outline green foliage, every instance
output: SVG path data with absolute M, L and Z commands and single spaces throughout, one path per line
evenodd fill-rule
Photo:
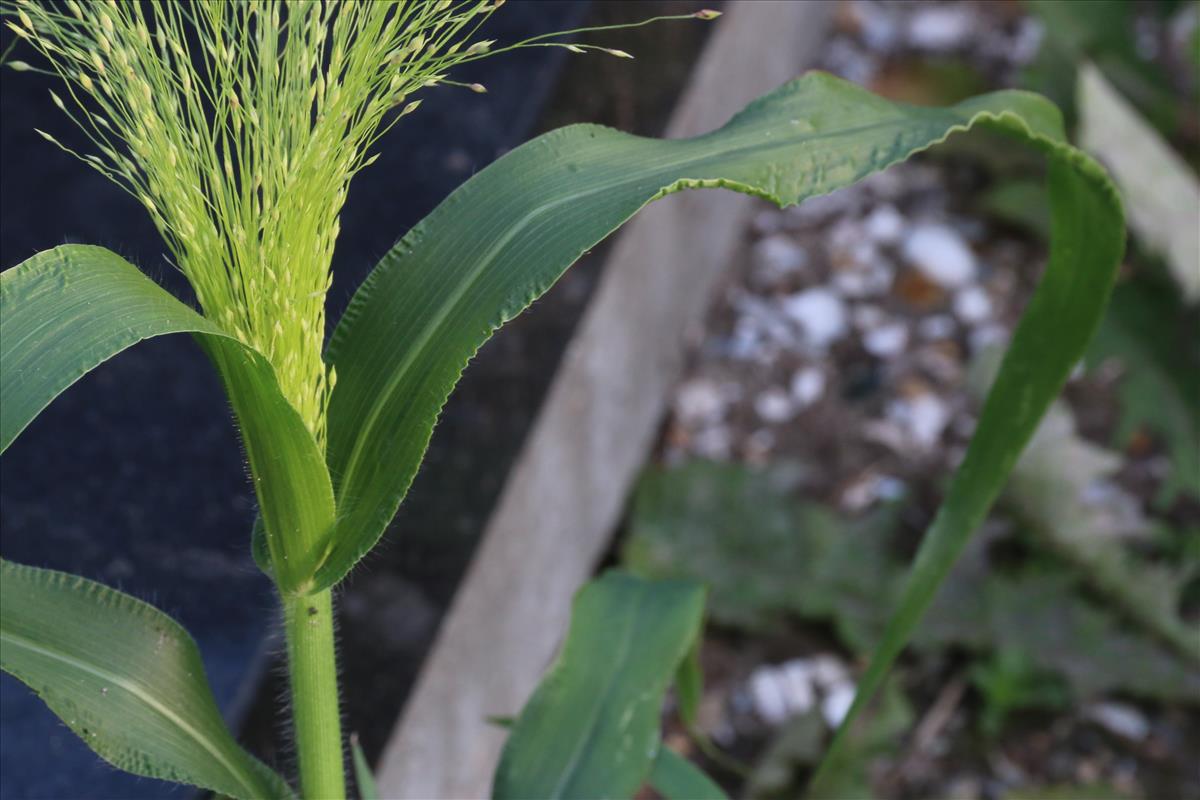
M 498 800 L 513 798 L 566 798 L 631 797 L 652 772 L 660 748 L 660 710 L 670 682 L 695 645 L 703 623 L 704 589 L 697 584 L 681 581 L 648 582 L 619 571 L 609 571 L 580 590 L 574 602 L 570 628 L 561 653 L 513 725 L 496 772 L 493 795 Z M 681 777 L 678 765 L 665 765 L 669 777 Z
M 230 797 L 250 799 L 293 797 L 284 780 L 240 748 L 224 724 L 205 678 L 200 655 L 192 639 L 174 620 L 141 601 L 81 577 L 0 561 L 0 666 L 33 689 L 50 708 L 99 755 L 115 766 L 138 775 L 194 784 Z
M 725 792 L 697 767 L 689 761 L 663 744 L 659 749 L 648 778 L 648 783 L 666 800 L 728 800 Z
M 789 204 L 847 185 L 973 125 L 992 126 L 1053 150 L 1062 134 L 1056 111 L 1034 95 L 1012 92 L 993 93 L 944 109 L 893 104 L 847 82 L 813 72 L 757 100 L 718 131 L 688 140 L 656 141 L 584 124 L 548 133 L 510 153 L 470 179 L 396 245 L 359 289 L 332 337 L 327 356 L 340 378 L 329 407 L 328 460 L 338 499 L 339 524 L 331 553 L 316 578 L 318 588 L 336 583 L 374 545 L 390 521 L 416 473 L 439 412 L 470 358 L 495 330 L 543 293 L 574 261 L 650 201 L 685 188 L 724 187 Z M 1108 288 L 1107 265 L 1114 257 L 1088 259 L 1051 271 L 1062 281 L 1077 267 L 1098 270 L 1093 303 L 1070 303 L 1069 314 L 1085 322 Z M 1112 217 L 1096 244 L 1119 248 L 1120 217 Z M 1065 348 L 1089 334 L 1092 326 L 1067 324 L 1076 334 L 1062 340 Z M 1072 182 L 1075 167 L 1063 161 L 1060 181 Z M 1083 180 L 1090 188 L 1097 172 L 1086 166 Z M 1108 195 L 1095 196 L 1101 207 L 1111 202 Z
M 270 571 L 284 592 L 297 589 L 311 574 L 333 522 L 333 497 L 321 454 L 302 420 L 283 395 L 267 359 L 179 301 L 117 255 L 97 246 L 65 245 L 37 254 L 0 275 L 0 450 L 6 447 L 50 401 L 91 369 L 142 339 L 173 332 L 194 332 L 219 371 L 240 426 L 268 536 L 265 541 L 271 557 Z
M 939 109 L 890 103 L 844 81 L 814 72 L 755 101 L 720 130 L 688 140 L 656 141 L 583 124 L 547 134 L 514 151 L 473 177 L 400 241 L 357 292 L 322 358 L 319 351 L 329 256 L 348 179 L 364 165 L 384 112 L 429 82 L 447 82 L 439 69 L 484 55 L 489 46 L 459 51 L 457 34 L 495 4 L 305 4 L 284 37 L 277 6 L 261 4 L 152 4 L 152 26 L 138 4 L 67 4 L 66 8 L 3 4 L 11 28 L 39 49 L 83 97 L 77 117 L 106 158 L 84 158 L 138 195 L 196 289 L 207 318 L 193 314 L 111 254 L 97 248 L 59 247 L 4 273 L 2 305 L 3 445 L 80 375 L 141 338 L 182 329 L 197 333 L 223 380 L 238 421 L 258 496 L 270 571 L 293 610 L 306 593 L 321 599 L 381 537 L 419 467 L 439 412 L 470 358 L 495 330 L 544 292 L 576 259 L 646 204 L 675 190 L 724 187 L 788 204 L 838 189 L 977 125 L 1015 136 L 1047 155 L 1053 233 L 1049 265 L 984 408 L 976 434 L 884 631 L 849 718 L 873 695 L 1094 331 L 1123 248 L 1123 217 L 1114 189 L 1094 162 L 1065 144 L 1059 114 L 1043 97 L 1002 91 Z M 657 703 L 692 645 L 699 618 L 699 589 L 653 587 L 627 576 L 609 576 L 580 596 L 577 612 L 585 633 L 573 632 L 561 661 L 518 721 L 497 778 L 497 793 L 573 795 L 599 782 L 631 794 L 650 770 L 658 748 Z M 631 602 L 665 593 L 676 601 L 633 608 L 632 630 L 653 632 L 636 650 L 618 651 L 617 672 L 604 671 L 592 631 L 611 631 Z M 310 663 L 333 665 L 329 614 L 320 615 L 320 630 L 289 623 L 290 652 L 319 648 Z M 298 731 L 302 753 L 321 752 L 327 769 L 341 748 L 312 746 L 332 729 Z M 327 675 L 296 676 L 310 660 L 293 662 L 293 686 L 323 684 Z M 184 23 L 194 27 L 202 71 L 194 72 Z M 694 701 L 696 674 L 683 671 L 685 708 Z M 418 22 L 428 11 L 438 36 Z M 637 692 L 619 678 L 637 674 Z
M 1008 716 L 1014 711 L 1027 708 L 1057 709 L 1066 707 L 1071 697 L 1060 676 L 1037 668 L 1023 651 L 1015 650 L 1001 650 L 973 665 L 970 671 L 971 682 L 983 697 L 983 707 L 980 718 L 980 726 L 984 735 L 992 739 L 1001 733 Z
M 360 800 L 380 800 L 380 795 L 372 771 L 356 735 L 351 735 L 350 739 L 356 784 L 357 784 Z
M 734 465 L 693 462 L 671 470 L 650 470 L 639 483 L 623 557 L 628 568 L 647 577 L 697 580 L 710 586 L 709 609 L 714 622 L 759 631 L 788 616 L 831 622 L 842 642 L 857 652 L 868 653 L 879 645 L 890 612 L 900 598 L 907 566 L 898 546 L 898 509 L 885 507 L 857 521 L 847 521 L 814 504 L 798 502 L 789 497 L 786 466 L 760 472 Z M 985 542 L 976 542 L 966 552 L 945 581 L 913 638 L 913 646 L 923 654 L 958 648 L 985 656 L 994 652 L 1025 660 L 1032 669 L 1062 677 L 1074 699 L 1118 690 L 1153 699 L 1200 702 L 1200 677 L 1185 658 L 1166 649 L 1145 633 L 1123 624 L 1115 613 L 1097 605 L 1082 589 L 1088 574 L 1073 561 L 1054 561 L 1044 570 L 1036 562 L 1017 569 L 1000 569 L 990 561 Z M 1166 620 L 1146 629 L 1157 635 L 1156 626 L 1181 624 L 1172 610 Z M 1102 596 L 1126 616 L 1122 601 L 1106 591 Z M 1042 544 L 1043 560 L 1059 552 Z

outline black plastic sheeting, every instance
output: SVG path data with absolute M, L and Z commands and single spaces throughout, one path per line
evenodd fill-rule
M 197 638 L 219 706 L 236 725 L 257 684 L 276 610 L 268 581 L 254 567 L 247 547 L 254 500 L 227 407 L 210 366 L 190 337 L 170 336 L 141 343 L 92 372 L 53 403 L 0 458 L 0 555 L 9 560 L 81 574 L 143 598 L 176 617 Z M 560 63 L 559 49 L 537 48 L 470 65 L 455 78 L 487 84 L 486 96 L 449 88 L 425 91 L 422 108 L 383 139 L 379 162 L 357 178 L 342 218 L 328 318 L 335 320 L 376 259 L 464 179 L 528 135 L 551 88 Z M 49 77 L 5 71 L 0 84 L 0 267 L 8 268 L 40 250 L 65 242 L 100 243 L 126 256 L 178 296 L 191 298 L 185 282 L 162 258 L 163 247 L 142 208 L 98 174 L 43 141 L 32 129 L 39 128 L 88 153 L 87 144 L 48 99 Z M 32 693 L 10 676 L 0 676 L 0 795 L 4 798 L 143 798 L 190 795 L 190 789 L 124 774 L 101 763 Z M 485 35 L 503 42 L 576 26 L 586 13 L 587 2 L 513 1 L 490 21 Z M 36 60 L 19 47 L 12 57 Z

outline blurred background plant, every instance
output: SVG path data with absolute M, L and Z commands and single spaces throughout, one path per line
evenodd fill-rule
M 1075 139 L 1113 170 L 1129 208 L 1131 238 L 1121 278 L 1100 333 L 1019 464 L 996 511 L 944 586 L 838 784 L 852 797 L 1187 797 L 1200 795 L 1193 755 L 1200 743 L 1200 243 L 1198 70 L 1200 5 L 1189 2 L 842 2 L 820 65 L 896 99 L 941 104 L 989 88 L 1018 86 L 1049 94 L 1064 108 Z M 981 395 L 1044 258 L 1046 204 L 1039 165 L 984 135 L 969 134 L 923 159 L 783 213 L 764 208 L 747 234 L 745 253 L 698 331 L 656 455 L 631 504 L 618 559 L 640 575 L 696 578 L 710 584 L 710 627 L 701 659 L 711 682 L 701 706 L 700 729 L 751 768 L 747 797 L 793 797 L 805 783 L 853 694 L 854 676 L 873 647 L 942 489 L 937 476 L 961 457 Z M 696 750 L 694 755 L 734 787 L 741 779 Z

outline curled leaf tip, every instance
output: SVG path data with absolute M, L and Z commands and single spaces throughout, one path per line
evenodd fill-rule
M 702 9 L 702 10 L 695 12 L 692 16 L 698 19 L 707 21 L 715 19 L 720 16 L 721 16 L 722 12 L 711 9 Z

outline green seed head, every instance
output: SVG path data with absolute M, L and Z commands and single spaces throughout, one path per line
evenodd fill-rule
M 9 27 L 40 51 L 67 83 L 67 94 L 52 98 L 86 132 L 104 158 L 84 159 L 126 188 L 147 208 L 207 315 L 268 358 L 287 397 L 319 442 L 323 440 L 325 411 L 333 381 L 321 357 L 325 329 L 324 304 L 340 213 L 352 175 L 374 160 L 367 151 L 384 130 L 420 102 L 409 97 L 444 76 L 457 62 L 486 53 L 491 41 L 472 48 L 467 40 L 495 6 L 488 2 L 431 3 L 420 0 L 317 2 L 235 1 L 81 3 L 4 3 Z

